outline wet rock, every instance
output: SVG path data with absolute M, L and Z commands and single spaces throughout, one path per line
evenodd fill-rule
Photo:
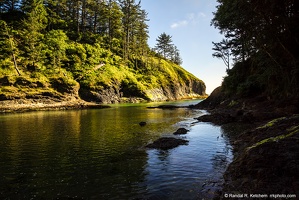
M 148 148 L 152 148 L 157 149 L 166 150 L 174 148 L 180 145 L 188 145 L 188 143 L 189 141 L 181 139 L 166 137 L 162 137 L 152 143 L 147 145 L 146 147 Z
M 176 135 L 180 135 L 187 134 L 188 131 L 190 131 L 184 128 L 180 128 L 175 132 L 172 134 Z
M 213 109 L 217 107 L 220 107 L 218 106 L 222 104 L 220 103 L 226 100 L 226 96 L 221 87 L 217 87 L 210 95 L 208 98 L 203 101 L 202 100 L 199 104 L 195 105 L 195 108 L 202 109 Z
M 146 122 L 140 122 L 139 125 L 141 126 L 145 126 L 146 124 Z
M 202 122 L 211 122 L 217 125 L 221 125 L 231 123 L 236 121 L 235 117 L 231 116 L 230 114 L 224 113 L 217 113 L 209 115 L 204 115 L 196 119 Z

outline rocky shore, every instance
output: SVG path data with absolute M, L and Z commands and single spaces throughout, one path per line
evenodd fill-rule
M 48 110 L 59 110 L 80 109 L 85 109 L 89 108 L 90 109 L 95 108 L 99 109 L 104 108 L 109 108 L 109 106 L 88 102 L 78 99 L 67 99 L 61 100 L 39 99 L 15 99 L 13 100 L 8 100 L 0 101 L 0 113 L 4 113 L 25 112 L 31 111 Z
M 236 199 L 243 199 L 250 198 L 250 194 L 266 195 L 267 199 L 272 199 L 273 194 L 292 195 L 288 197 L 295 199 L 299 197 L 299 117 L 298 99 L 272 100 L 264 96 L 259 96 L 251 98 L 240 98 L 236 99 L 230 98 L 225 98 L 219 87 L 203 102 L 194 107 L 207 110 L 212 114 L 203 116 L 198 118 L 198 121 L 211 122 L 229 130 L 229 136 L 233 149 L 234 159 L 227 169 L 224 175 L 225 182 L 222 189 L 214 199 L 228 199 L 233 196 Z

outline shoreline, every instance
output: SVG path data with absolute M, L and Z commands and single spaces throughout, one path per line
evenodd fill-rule
M 7 113 L 17 113 L 24 112 L 41 111 L 60 110 L 83 109 L 99 109 L 110 108 L 111 106 L 107 104 L 103 104 L 94 102 L 85 101 L 79 98 L 73 97 L 61 98 L 63 99 L 51 98 L 24 99 L 0 100 L 0 114 Z M 149 109 L 158 108 L 165 109 L 188 108 L 193 108 L 186 106 L 180 106 L 164 105 L 157 107 L 148 107 Z M 123 102 L 119 103 L 134 103 L 149 102 L 142 99 L 143 100 L 136 98 L 132 98 L 130 99 L 123 99 Z M 202 99 L 201 97 L 197 99 Z M 182 100 L 187 100 L 186 98 Z
M 297 155 L 299 151 L 299 115 L 294 112 L 290 112 L 290 108 L 278 108 L 274 105 L 266 106 L 262 103 L 254 104 L 251 102 L 242 101 L 238 102 L 231 100 L 218 106 L 210 108 L 205 105 L 201 105 L 191 106 L 194 108 L 205 109 L 211 113 L 200 117 L 196 119 L 203 122 L 210 122 L 225 129 L 235 129 L 228 132 L 230 144 L 233 148 L 233 160 L 226 169 L 224 175 L 224 183 L 221 191 L 217 192 L 215 199 L 225 199 L 228 194 L 234 195 L 251 194 L 294 194 L 299 198 L 299 156 Z M 87 102 L 76 98 L 67 98 L 62 100 L 52 99 L 20 99 L 0 101 L 0 114 L 36 111 L 83 109 L 97 109 L 108 108 L 111 106 Z M 162 106 L 161 109 L 175 109 L 171 107 Z M 245 103 L 250 106 L 244 107 Z
M 82 100 L 74 99 L 57 100 L 41 99 L 25 99 L 27 100 L 22 99 L 19 99 L 15 100 L 8 100 L 0 101 L 0 114 L 11 113 L 19 113 L 23 112 L 40 111 L 61 110 L 82 109 L 97 109 L 110 108 L 110 106 L 106 105 L 88 102 Z
M 213 199 L 226 199 L 229 197 L 239 198 L 243 195 L 242 199 L 249 199 L 251 194 L 267 194 L 269 198 L 273 194 L 281 194 L 292 195 L 290 199 L 295 199 L 299 197 L 299 125 L 298 100 L 282 102 L 282 101 L 271 100 L 261 97 L 257 97 L 250 99 L 223 99 L 221 93 L 212 96 L 195 107 L 208 110 L 210 114 L 197 118 L 199 121 L 212 123 L 226 129 L 230 130 L 228 134 L 230 143 L 233 148 L 233 160 L 229 165 L 224 174 L 224 183 L 221 191 L 219 191 Z

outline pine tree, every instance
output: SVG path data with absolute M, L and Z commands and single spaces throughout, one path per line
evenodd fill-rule
M 227 71 L 231 70 L 230 69 L 230 62 L 231 58 L 230 57 L 232 53 L 230 48 L 229 41 L 227 39 L 223 39 L 222 41 L 218 43 L 213 42 L 211 43 L 215 46 L 211 49 L 215 51 L 212 55 L 213 57 L 220 58 L 222 59 L 227 68 Z
M 137 27 L 137 24 L 138 14 L 140 10 L 140 1 L 136 5 L 135 0 L 119 0 L 122 11 L 124 15 L 122 21 L 123 29 L 124 33 L 123 42 L 123 58 L 128 59 L 128 58 L 135 46 L 135 35 Z
M 172 53 L 171 61 L 175 63 L 176 64 L 181 65 L 183 63 L 182 59 L 180 55 L 180 53 L 178 49 L 174 44 L 173 46 L 172 52 L 171 55 Z
M 148 48 L 148 44 L 147 43 L 149 35 L 148 34 L 148 25 L 145 23 L 148 21 L 147 16 L 147 12 L 144 10 L 140 9 L 138 15 L 136 27 L 135 38 L 135 48 L 134 46 L 135 52 L 139 55 L 144 55 Z
M 108 36 L 109 40 L 108 41 L 109 45 L 109 49 L 112 50 L 116 52 L 118 51 L 119 44 L 116 43 L 119 43 L 122 39 L 123 35 L 122 30 L 122 22 L 123 14 L 118 4 L 114 1 L 109 0 L 108 9 Z
M 5 21 L 0 20 L 0 24 L 3 28 L 0 33 L 0 47 L 1 45 L 0 52 L 0 58 L 4 59 L 8 56 L 10 56 L 12 57 L 15 69 L 19 76 L 21 74 L 18 68 L 16 59 L 16 55 L 18 51 L 17 47 L 16 42 L 13 35 L 13 30 L 10 28 L 8 26 Z
M 25 2 L 23 2 L 28 4 L 23 4 L 23 6 L 29 6 L 25 9 L 28 9 L 27 18 L 27 19 L 23 21 L 24 27 L 22 33 L 23 45 L 22 43 L 23 51 L 23 56 L 25 60 L 25 65 L 26 65 L 32 69 L 34 69 L 38 67 L 39 63 L 43 61 L 44 55 L 42 49 L 43 44 L 42 41 L 44 35 L 43 35 L 42 31 L 46 29 L 47 23 L 47 13 L 42 0 L 34 0 Z
M 172 42 L 172 36 L 169 35 L 164 32 L 163 33 L 159 35 L 157 39 L 156 38 L 157 43 L 154 49 L 159 55 L 179 65 L 182 64 L 182 60 L 178 49 Z
M 173 47 L 172 40 L 172 36 L 168 35 L 164 32 L 160 35 L 159 35 L 157 39 L 156 38 L 157 43 L 155 47 L 155 49 L 159 55 L 163 56 L 164 58 L 168 59 L 170 58 Z

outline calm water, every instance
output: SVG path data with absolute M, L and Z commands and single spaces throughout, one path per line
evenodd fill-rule
M 153 109 L 147 109 L 146 106 L 152 106 L 158 103 L 144 104 L 116 105 L 109 109 L 93 110 L 49 111 L 0 115 L 0 199 L 60 199 L 69 198 L 92 199 L 192 199 L 211 198 L 221 182 L 221 177 L 232 156 L 225 132 L 220 127 L 205 123 L 198 123 L 193 118 L 202 115 L 205 111 L 184 109 L 169 110 Z M 147 144 L 162 136 L 169 136 L 180 127 L 184 127 L 190 130 L 187 135 L 180 137 L 189 140 L 189 145 L 166 151 L 147 149 L 143 148 Z M 199 101 L 186 101 L 173 103 L 181 105 L 195 104 Z M 143 127 L 138 126 L 140 121 L 146 121 L 147 125 Z

